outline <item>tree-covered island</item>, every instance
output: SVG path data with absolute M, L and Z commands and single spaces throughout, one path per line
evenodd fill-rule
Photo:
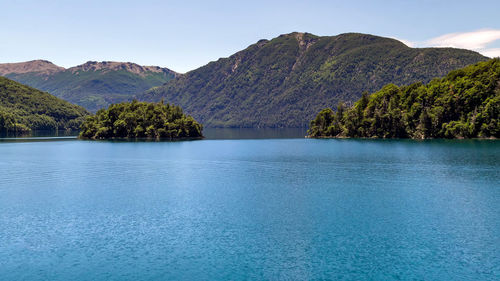
M 310 124 L 307 136 L 316 138 L 331 137 L 392 138 L 412 138 L 416 139 L 437 138 L 500 138 L 500 59 L 497 58 L 453 71 L 441 79 L 435 79 L 426 85 L 419 83 L 401 87 L 391 84 L 386 85 L 380 90 L 371 95 L 365 93 L 353 106 L 348 107 L 344 104 L 339 104 L 336 112 L 329 108 L 322 110 Z
M 183 139 L 198 139 L 203 138 L 202 131 L 202 125 L 197 122 L 192 116 L 185 115 L 180 107 L 168 104 L 164 104 L 163 101 L 157 103 L 139 102 L 135 100 L 134 101 L 115 104 L 109 106 L 108 109 L 101 109 L 94 115 L 88 116 L 82 125 L 79 137 L 83 139 L 108 139 L 131 138 L 166 139 L 172 140 Z

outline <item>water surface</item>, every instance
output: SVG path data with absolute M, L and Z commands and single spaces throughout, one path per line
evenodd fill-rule
M 243 139 L 170 142 L 120 142 L 63 140 L 0 142 L 0 280 L 161 280 L 288 279 L 479 280 L 495 280 L 500 276 L 500 141 L 465 141 L 318 140 L 317 139 Z

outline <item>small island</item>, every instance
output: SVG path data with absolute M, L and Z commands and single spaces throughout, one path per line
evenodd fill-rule
M 445 78 L 432 80 L 429 84 L 416 83 L 408 86 L 399 87 L 393 84 L 387 85 L 377 92 L 371 95 L 364 93 L 361 98 L 349 108 L 344 104 L 339 104 L 336 112 L 329 108 L 321 110 L 315 119 L 311 121 L 307 137 L 318 138 L 410 138 L 417 139 L 440 138 L 500 138 L 500 59 L 497 58 L 450 72 Z
M 88 116 L 81 126 L 80 139 L 118 139 L 137 138 L 178 140 L 185 139 L 199 139 L 203 138 L 202 131 L 202 126 L 192 117 L 184 114 L 181 108 L 177 106 L 163 103 L 163 101 L 157 103 L 141 102 L 135 100 L 131 102 L 125 102 L 111 105 L 106 109 L 101 109 L 94 115 Z

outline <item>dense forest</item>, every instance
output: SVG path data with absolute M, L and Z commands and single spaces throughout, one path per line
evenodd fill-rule
M 88 116 L 81 127 L 80 138 L 87 139 L 137 138 L 164 139 L 168 139 L 172 140 L 177 139 L 202 138 L 202 125 L 197 122 L 190 116 L 185 115 L 180 107 L 168 104 L 164 104 L 163 101 L 156 103 L 139 102 L 135 100 L 133 101 L 110 105 L 108 109 L 101 109 L 94 115 Z
M 83 121 L 85 116 L 89 114 L 85 109 L 81 107 L 55 97 L 49 94 L 8 79 L 0 76 L 0 132 L 15 132 L 19 133 L 34 130 L 78 129 Z
M 356 101 L 364 90 L 375 91 L 388 83 L 403 85 L 420 81 L 429 82 L 432 78 L 446 75 L 449 71 L 488 59 L 473 51 L 449 48 L 411 48 L 396 40 L 365 34 L 352 33 L 335 36 L 317 36 L 306 33 L 292 33 L 280 36 L 271 40 L 262 40 L 227 58 L 223 58 L 180 76 L 159 87 L 153 89 L 142 95 L 137 96 L 138 100 L 155 101 L 164 100 L 178 105 L 206 126 L 213 127 L 306 127 L 311 119 L 323 108 L 342 101 Z
M 110 62 L 99 62 L 91 61 L 84 64 L 66 69 L 57 66 L 47 61 L 30 61 L 30 62 L 10 64 L 0 64 L 0 74 L 8 78 L 30 86 L 50 93 L 65 100 L 84 107 L 91 112 L 95 112 L 99 109 L 107 107 L 111 104 L 130 100 L 134 94 L 143 92 L 155 86 L 159 86 L 179 75 L 170 69 L 151 66 L 143 66 L 132 63 Z
M 447 76 L 441 79 L 436 79 L 425 85 L 418 83 L 407 86 L 399 87 L 392 84 L 387 85 L 377 92 L 371 95 L 365 93 L 353 106 L 348 108 L 343 104 L 339 104 L 336 112 L 329 108 L 322 110 L 311 123 L 308 133 L 310 137 L 346 137 L 391 138 L 413 138 L 417 139 L 434 138 L 500 138 L 500 59 L 493 59 L 450 72 Z

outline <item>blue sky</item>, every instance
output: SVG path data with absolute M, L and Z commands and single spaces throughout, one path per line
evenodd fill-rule
M 500 1 L 434 1 L 430 0 L 412 1 L 370 1 L 366 0 L 332 1 L 315 0 L 309 1 L 260 1 L 200 1 L 190 0 L 178 1 L 142 1 L 70 0 L 64 1 L 36 0 L 16 1 L 0 0 L 0 62 L 16 62 L 37 59 L 45 59 L 65 67 L 81 64 L 89 60 L 129 61 L 145 65 L 158 65 L 182 72 L 189 71 L 221 57 L 226 57 L 263 38 L 268 39 L 293 31 L 308 32 L 318 35 L 334 35 L 347 32 L 360 32 L 401 39 L 411 46 L 419 47 L 432 46 L 451 46 L 477 50 L 490 56 L 500 56 Z

